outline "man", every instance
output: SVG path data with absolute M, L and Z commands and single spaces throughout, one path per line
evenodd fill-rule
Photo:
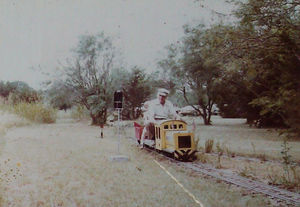
M 174 107 L 172 103 L 170 101 L 166 100 L 169 93 L 169 91 L 165 89 L 161 88 L 160 90 L 159 88 L 157 95 L 157 99 L 147 102 L 148 106 L 148 110 L 144 113 L 144 117 L 145 123 L 144 122 L 145 127 L 142 134 L 140 143 L 142 148 L 143 146 L 145 137 L 148 135 L 148 137 L 152 138 L 154 131 L 154 124 L 161 120 L 172 119 L 180 119 L 180 118 L 176 112 Z

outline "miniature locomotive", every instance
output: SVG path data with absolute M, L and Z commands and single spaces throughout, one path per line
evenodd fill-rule
M 163 120 L 156 124 L 155 123 L 155 128 L 154 137 L 148 137 L 144 140 L 144 144 L 148 147 L 156 149 L 158 151 L 166 153 L 178 160 L 185 161 L 191 161 L 195 159 L 196 148 L 195 143 L 194 137 L 194 133 L 188 131 L 186 122 L 179 120 Z M 138 143 L 141 138 L 141 133 L 144 127 L 134 122 L 136 138 L 138 139 Z

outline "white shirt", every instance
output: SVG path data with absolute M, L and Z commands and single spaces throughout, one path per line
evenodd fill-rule
M 155 122 L 155 119 L 177 119 L 178 117 L 178 116 L 173 105 L 170 101 L 166 100 L 164 105 L 161 104 L 157 98 L 156 100 L 152 100 L 150 103 L 149 108 L 147 112 L 147 117 L 148 117 L 150 122 Z

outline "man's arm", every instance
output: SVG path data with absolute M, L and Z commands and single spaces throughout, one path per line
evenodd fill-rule
M 155 121 L 154 116 L 154 112 L 152 104 L 149 104 L 149 107 L 146 113 L 147 113 L 147 120 L 148 118 L 147 122 L 150 123 L 154 123 Z
M 181 118 L 177 113 L 174 106 L 171 102 L 169 102 L 170 106 L 170 113 L 173 117 L 175 120 L 181 120 Z

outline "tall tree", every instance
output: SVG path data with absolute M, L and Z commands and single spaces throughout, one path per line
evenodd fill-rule
M 297 106 L 300 98 L 300 84 L 299 80 L 300 76 L 300 11 L 300 0 L 264 0 L 258 1 L 251 0 L 247 1 L 235 1 L 239 6 L 235 13 L 238 19 L 238 23 L 228 35 L 224 35 L 229 46 L 222 53 L 223 57 L 236 61 L 236 72 L 244 74 L 244 80 L 247 90 L 251 92 L 252 96 L 249 104 L 258 109 L 257 117 L 263 120 L 266 119 L 265 123 L 276 120 L 284 123 L 285 125 L 300 129 L 300 113 Z
M 107 114 L 107 109 L 112 97 L 110 90 L 111 88 L 110 81 L 110 72 L 113 66 L 115 55 L 115 49 L 110 38 L 101 33 L 97 35 L 88 35 L 82 36 L 75 50 L 75 56 L 73 61 L 69 61 L 68 65 L 65 69 L 67 77 L 67 85 L 74 91 L 76 96 L 75 100 L 80 104 L 86 107 L 90 111 L 90 115 L 92 119 L 92 124 L 103 124 L 106 122 Z
M 214 53 L 215 47 L 212 45 L 218 43 L 218 37 L 211 38 L 212 31 L 206 28 L 202 25 L 195 28 L 185 27 L 185 35 L 181 44 L 171 45 L 167 48 L 169 53 L 167 58 L 159 62 L 159 65 L 165 70 L 169 69 L 170 75 L 174 78 L 173 82 L 176 83 L 177 89 L 181 91 L 186 103 L 192 106 L 204 120 L 204 124 L 209 125 L 211 124 L 212 107 L 214 103 L 215 89 L 216 82 L 221 72 L 220 67 L 216 61 L 211 57 Z
M 123 91 L 125 99 L 125 106 L 127 113 L 127 118 L 131 119 L 135 119 L 139 117 L 141 114 L 141 108 L 143 103 L 149 98 L 151 94 L 151 90 L 150 83 L 149 79 L 142 69 L 141 69 L 136 66 L 136 67 L 132 68 L 127 80 L 123 86 Z

